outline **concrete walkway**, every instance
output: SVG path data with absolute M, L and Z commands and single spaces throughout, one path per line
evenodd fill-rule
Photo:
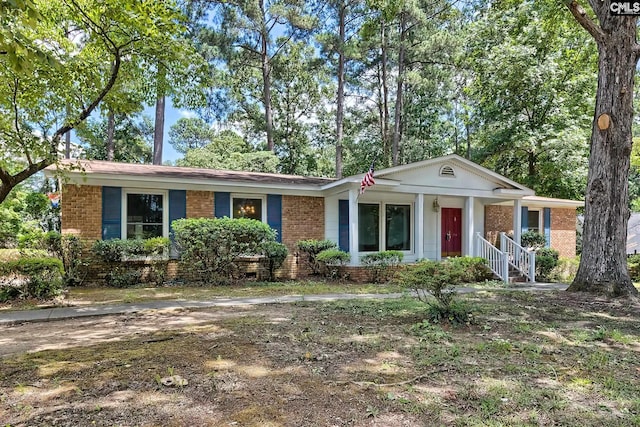
M 167 300 L 142 302 L 141 303 L 106 305 L 99 304 L 81 307 L 61 307 L 14 311 L 0 311 L 0 326 L 10 325 L 28 322 L 38 322 L 59 320 L 93 316 L 99 316 L 134 313 L 146 310 L 181 309 L 238 306 L 302 302 L 323 302 L 354 299 L 379 299 L 398 298 L 404 295 L 399 293 L 391 294 L 333 294 L 311 295 L 294 295 L 267 297 L 217 298 L 206 301 Z M 468 293 L 486 290 L 497 291 L 513 290 L 530 291 L 565 290 L 569 285 L 563 284 L 536 283 L 518 285 L 507 288 L 457 288 L 458 293 Z

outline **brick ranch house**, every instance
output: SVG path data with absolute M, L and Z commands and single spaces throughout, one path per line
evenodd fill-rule
M 280 273 L 281 277 L 295 278 L 307 273 L 295 244 L 301 239 L 329 239 L 351 254 L 351 267 L 355 273 L 364 254 L 386 250 L 403 251 L 405 262 L 468 255 L 488 258 L 493 269 L 502 276 L 508 263 L 526 273 L 531 267 L 527 264 L 526 251 L 518 249 L 521 233 L 528 230 L 544 233 L 548 246 L 558 250 L 562 257 L 575 257 L 576 231 L 576 209 L 584 202 L 538 197 L 532 190 L 457 155 L 456 154 L 376 171 L 375 184 L 360 196 L 359 191 L 363 174 L 337 180 L 325 178 L 94 161 L 79 161 L 84 170 L 67 170 L 61 198 L 62 233 L 74 233 L 89 242 L 101 239 L 170 236 L 172 220 L 181 218 L 246 216 L 266 222 L 277 231 L 279 240 L 288 247 L 290 254 Z M 53 177 L 57 169 L 53 165 L 44 172 Z M 500 234 L 510 234 L 513 240 Z

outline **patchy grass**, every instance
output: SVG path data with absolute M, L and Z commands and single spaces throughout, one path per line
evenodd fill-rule
M 208 300 L 220 297 L 250 297 L 323 294 L 338 293 L 362 294 L 369 293 L 389 293 L 404 292 L 400 286 L 389 284 L 364 284 L 338 283 L 319 281 L 290 281 L 286 282 L 248 282 L 242 285 L 202 287 L 176 286 L 156 287 L 136 287 L 123 289 L 103 287 L 70 287 L 65 297 L 54 301 L 39 302 L 35 301 L 16 301 L 11 304 L 0 305 L 0 310 L 5 309 L 19 310 L 60 305 L 69 306 L 77 306 L 101 304 L 139 303 L 144 301 L 163 300 Z
M 498 291 L 469 294 L 462 297 L 474 308 L 476 323 L 459 327 L 423 322 L 425 306 L 413 299 L 347 301 L 157 312 L 14 326 L 0 329 L 0 418 L 7 425 L 122 425 L 301 426 L 305 425 L 400 426 L 448 425 L 455 426 L 534 426 L 547 425 L 640 426 L 640 305 L 560 292 L 533 293 Z M 167 388 L 161 380 L 176 375 L 188 381 L 186 385 Z

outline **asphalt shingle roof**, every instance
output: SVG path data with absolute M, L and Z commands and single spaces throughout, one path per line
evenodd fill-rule
M 157 178 L 206 179 L 268 184 L 281 184 L 321 186 L 333 182 L 333 178 L 307 177 L 292 175 L 222 170 L 156 165 L 120 163 L 101 161 L 92 161 L 83 160 L 79 161 L 63 161 L 62 165 L 75 165 L 80 164 L 88 174 L 143 176 L 149 178 Z M 56 166 L 50 166 L 50 170 Z

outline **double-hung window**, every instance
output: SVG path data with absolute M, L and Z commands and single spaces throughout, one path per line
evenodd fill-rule
M 122 235 L 127 239 L 146 239 L 154 237 L 168 237 L 168 196 L 166 191 L 129 190 L 125 190 L 123 196 L 123 217 L 127 219 L 123 223 Z
M 542 231 L 541 224 L 541 220 L 542 216 L 540 210 L 528 210 L 527 217 L 527 230 L 532 232 L 541 233 Z
M 397 250 L 407 252 L 412 250 L 412 204 L 392 204 L 388 203 L 374 204 L 369 204 L 363 203 L 358 205 L 358 222 L 359 226 L 358 233 L 359 252 L 375 252 L 383 250 Z

